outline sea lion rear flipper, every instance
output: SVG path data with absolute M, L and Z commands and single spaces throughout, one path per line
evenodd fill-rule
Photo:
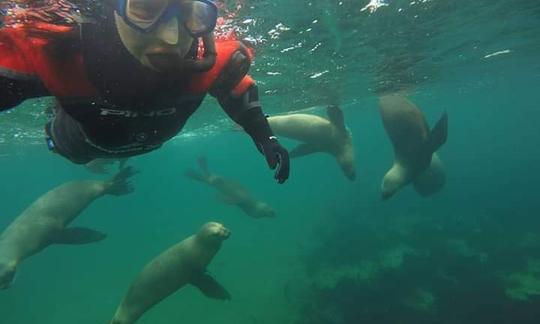
M 57 233 L 51 240 L 51 244 L 64 244 L 79 245 L 97 242 L 102 240 L 106 238 L 106 234 L 98 231 L 87 228 L 75 227 L 65 229 Z
M 426 144 L 426 149 L 429 153 L 433 153 L 437 151 L 447 140 L 448 125 L 448 116 L 446 111 L 444 113 L 435 126 L 431 130 L 428 136 Z
M 229 292 L 223 287 L 211 276 L 207 273 L 203 273 L 196 275 L 194 275 L 190 282 L 191 284 L 195 286 L 206 296 L 210 298 L 222 300 L 230 300 L 231 296 Z
M 303 143 L 304 144 L 300 144 L 294 148 L 294 149 L 289 152 L 289 156 L 292 158 L 295 158 L 307 155 L 318 152 L 321 150 L 315 145 L 311 144 Z
M 329 119 L 329 121 L 333 124 L 338 128 L 344 130 L 346 129 L 344 118 L 343 111 L 337 106 L 332 105 L 327 107 L 327 115 Z

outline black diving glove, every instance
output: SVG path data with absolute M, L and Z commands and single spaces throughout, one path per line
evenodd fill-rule
M 254 141 L 259 151 L 264 155 L 268 165 L 272 170 L 276 170 L 274 178 L 281 184 L 285 182 L 289 177 L 290 165 L 288 152 L 284 147 L 280 145 L 277 139 L 273 134 L 267 120 L 260 107 L 256 107 L 247 111 L 239 121 L 239 123 Z
M 227 95 L 217 96 L 218 100 L 225 111 L 233 120 L 241 126 L 252 139 L 260 152 L 264 155 L 269 167 L 275 171 L 275 179 L 281 184 L 288 180 L 290 167 L 288 151 L 284 147 L 280 145 L 273 133 L 258 100 L 258 91 L 256 86 L 253 86 L 238 97 Z
M 257 142 L 257 146 L 260 152 L 264 155 L 268 165 L 272 170 L 276 169 L 274 177 L 278 182 L 280 184 L 284 183 L 288 178 L 289 176 L 290 167 L 289 156 L 288 151 L 284 147 L 280 145 L 276 137 L 275 136 L 271 136 L 264 140 Z

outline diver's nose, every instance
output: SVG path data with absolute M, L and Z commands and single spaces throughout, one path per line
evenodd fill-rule
M 177 18 L 173 17 L 168 21 L 160 26 L 157 31 L 157 37 L 166 43 L 170 45 L 177 45 L 179 38 L 179 23 Z

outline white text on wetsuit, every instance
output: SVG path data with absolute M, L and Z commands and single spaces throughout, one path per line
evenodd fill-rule
M 115 116 L 128 118 L 145 117 L 160 117 L 172 115 L 176 113 L 176 108 L 169 108 L 160 110 L 152 111 L 140 111 L 122 110 L 108 109 L 100 108 L 100 116 Z

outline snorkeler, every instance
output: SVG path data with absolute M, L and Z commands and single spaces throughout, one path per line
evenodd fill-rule
M 270 128 L 259 102 L 257 85 L 248 74 L 253 52 L 238 40 L 215 40 L 213 33 L 218 16 L 216 4 L 209 0 L 108 0 L 96 2 L 91 15 L 72 10 L 71 4 L 64 0 L 57 0 L 55 14 L 43 10 L 31 19 L 18 19 L 19 10 L 3 17 L 4 25 L 0 30 L 0 111 L 16 106 L 26 99 L 45 96 L 55 96 L 56 105 L 53 118 L 46 126 L 46 139 L 49 149 L 76 163 L 87 163 L 98 158 L 123 158 L 149 152 L 156 149 L 180 132 L 187 120 L 201 104 L 207 93 L 215 97 L 228 116 L 242 127 L 265 157 L 270 168 L 276 169 L 275 177 L 279 183 L 285 182 L 289 175 L 289 159 L 287 150 L 281 146 Z M 48 22 L 47 17 L 56 18 Z

